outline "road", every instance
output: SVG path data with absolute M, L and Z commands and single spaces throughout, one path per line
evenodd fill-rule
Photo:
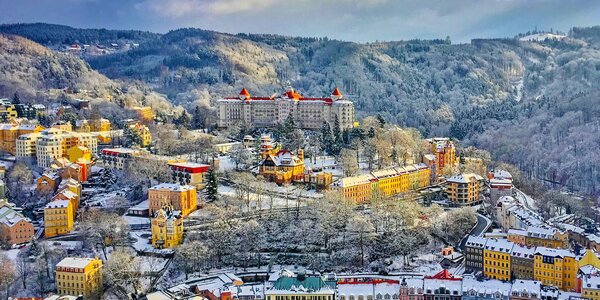
M 477 223 L 467 235 L 460 241 L 459 246 L 460 251 L 464 251 L 465 244 L 467 240 L 468 237 L 472 235 L 475 236 L 482 236 L 490 227 L 492 223 L 490 219 L 478 213 L 476 215 L 477 219 Z

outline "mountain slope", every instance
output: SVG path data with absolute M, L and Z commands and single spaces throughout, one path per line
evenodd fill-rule
M 444 40 L 421 40 L 362 44 L 318 38 L 302 38 L 271 35 L 231 35 L 197 29 L 181 29 L 157 36 L 127 52 L 89 58 L 88 62 L 95 69 L 113 79 L 144 81 L 176 103 L 189 106 L 190 99 L 209 93 L 211 102 L 223 95 L 236 94 L 243 85 L 252 93 L 270 95 L 281 90 L 289 83 L 306 95 L 327 95 L 336 85 L 355 102 L 359 117 L 379 113 L 389 121 L 417 128 L 426 136 L 449 135 L 462 139 L 464 143 L 484 147 L 499 159 L 517 164 L 528 174 L 583 193 L 598 193 L 600 189 L 599 158 L 592 149 L 598 145 L 597 134 L 600 117 L 598 99 L 600 88 L 600 52 L 597 45 L 600 28 L 572 28 L 569 36 L 563 39 L 529 42 L 516 39 L 483 39 L 456 45 Z
M 162 96 L 148 89 L 145 84 L 133 82 L 124 83 L 112 80 L 92 69 L 87 62 L 68 54 L 56 52 L 20 36 L 0 34 L 0 97 L 11 97 L 17 91 L 23 101 L 28 102 L 46 103 L 81 97 L 92 100 L 92 105 L 98 105 L 104 109 L 105 116 L 113 121 L 120 121 L 128 113 L 123 109 L 137 105 L 148 105 L 154 107 L 158 111 L 168 114 L 174 110 L 171 104 Z M 82 94 L 67 94 L 62 90 L 66 88 L 80 89 Z

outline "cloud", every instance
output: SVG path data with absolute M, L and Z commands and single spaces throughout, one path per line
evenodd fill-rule
M 466 42 L 475 37 L 509 37 L 535 28 L 567 30 L 572 26 L 583 26 L 598 25 L 600 18 L 600 0 L 572 0 L 568 1 L 552 0 L 18 0 L 0 0 L 0 20 L 7 23 L 20 22 L 47 22 L 88 28 L 95 27 L 148 30 L 162 32 L 183 27 L 196 27 L 232 33 L 269 33 L 302 36 L 316 36 L 363 42 L 379 40 L 395 40 L 419 38 L 443 38 L 449 35 L 453 41 Z

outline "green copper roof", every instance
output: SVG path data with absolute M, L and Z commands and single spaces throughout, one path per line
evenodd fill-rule
M 282 277 L 278 278 L 273 287 L 274 289 L 279 290 L 291 290 L 292 286 L 299 287 L 301 286 L 307 289 L 315 291 L 319 291 L 323 288 L 329 287 L 322 279 L 321 277 L 311 276 L 305 276 L 302 281 L 297 277 Z

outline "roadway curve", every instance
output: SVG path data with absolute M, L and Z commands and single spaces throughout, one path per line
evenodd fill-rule
M 477 219 L 477 223 L 476 224 L 466 236 L 460 241 L 459 245 L 459 249 L 464 252 L 464 248 L 467 240 L 469 236 L 473 235 L 474 236 L 481 236 L 489 229 L 492 224 L 492 221 L 488 218 L 478 213 L 476 215 Z

